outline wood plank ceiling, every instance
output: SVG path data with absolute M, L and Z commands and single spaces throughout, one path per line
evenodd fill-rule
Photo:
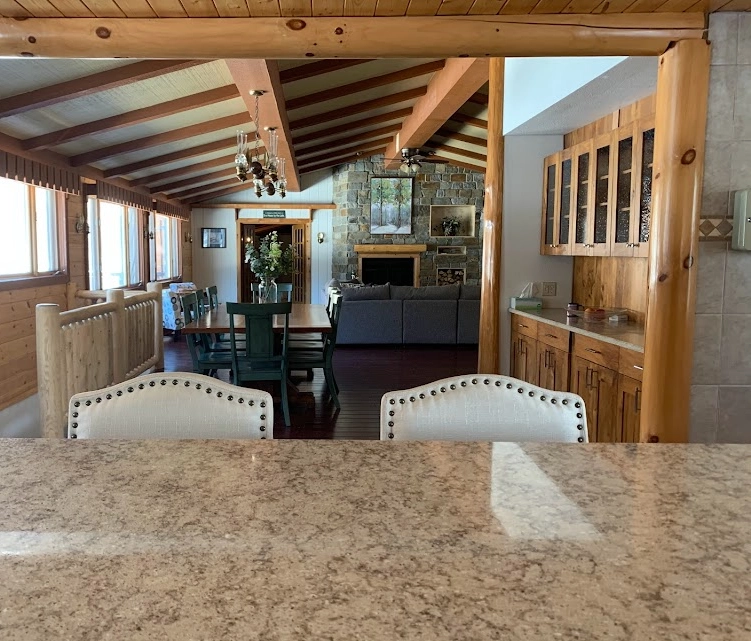
M 0 134 L 15 140 L 28 154 L 53 154 L 75 168 L 93 167 L 105 177 L 123 179 L 126 185 L 184 203 L 198 202 L 247 188 L 249 183 L 238 183 L 234 173 L 235 135 L 239 128 L 253 135 L 255 128 L 235 77 L 224 61 L 164 61 L 0 59 Z M 381 60 L 247 61 L 278 78 L 277 99 L 289 126 L 291 167 L 297 166 L 299 174 L 329 168 L 354 158 L 383 153 L 422 96 L 427 94 L 429 83 L 447 67 L 443 59 Z M 487 86 L 480 87 L 423 146 L 456 165 L 484 169 L 487 132 Z M 264 121 L 262 111 L 261 126 L 280 124 Z
M 751 10 L 751 0 L 335 0 L 247 0 L 239 2 L 228 0 L 83 0 L 0 0 L 0 15 L 7 17 L 30 17 L 71 18 L 82 17 L 123 18 L 250 17 L 364 16 L 392 16 L 507 15 L 573 13 L 581 14 L 588 13 L 746 11 Z

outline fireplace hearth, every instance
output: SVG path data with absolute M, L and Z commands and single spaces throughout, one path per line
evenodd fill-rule
M 414 281 L 414 259 L 411 257 L 362 257 L 362 264 L 360 277 L 363 283 L 379 285 L 387 283 L 394 285 L 412 285 Z

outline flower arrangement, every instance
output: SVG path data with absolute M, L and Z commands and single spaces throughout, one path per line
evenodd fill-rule
M 294 266 L 295 252 L 290 244 L 285 249 L 278 239 L 277 231 L 273 231 L 261 240 L 258 250 L 250 243 L 246 243 L 245 250 L 245 262 L 249 264 L 252 271 L 261 279 L 273 279 L 293 272 Z
M 460 226 L 460 221 L 454 217 L 449 216 L 443 218 L 441 224 L 443 231 L 444 235 L 449 236 L 455 236 Z

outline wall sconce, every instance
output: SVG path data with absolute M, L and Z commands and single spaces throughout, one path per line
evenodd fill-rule
M 189 243 L 193 243 L 193 237 L 191 232 L 186 231 L 185 233 L 184 231 L 184 242 Z
M 85 214 L 81 214 L 76 221 L 75 226 L 75 231 L 80 234 L 82 233 L 84 234 L 89 233 L 89 226 L 84 215 Z
M 317 235 L 317 240 L 319 244 L 324 242 L 324 239 L 325 237 L 323 232 L 319 232 Z

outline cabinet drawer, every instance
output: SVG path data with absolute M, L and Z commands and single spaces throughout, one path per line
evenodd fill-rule
M 620 347 L 619 369 L 619 373 L 642 382 L 643 378 L 644 355 L 645 354 Z
M 570 332 L 568 330 L 542 322 L 538 322 L 537 337 L 538 341 L 552 347 L 568 352 L 570 348 L 569 341 Z
M 534 320 L 514 314 L 512 314 L 512 322 L 511 329 L 525 336 L 532 338 L 537 338 L 537 330 L 538 322 Z
M 619 359 L 619 348 L 618 346 L 607 343 L 579 334 L 574 334 L 573 353 L 578 356 L 591 362 L 599 364 L 613 370 L 617 370 Z

